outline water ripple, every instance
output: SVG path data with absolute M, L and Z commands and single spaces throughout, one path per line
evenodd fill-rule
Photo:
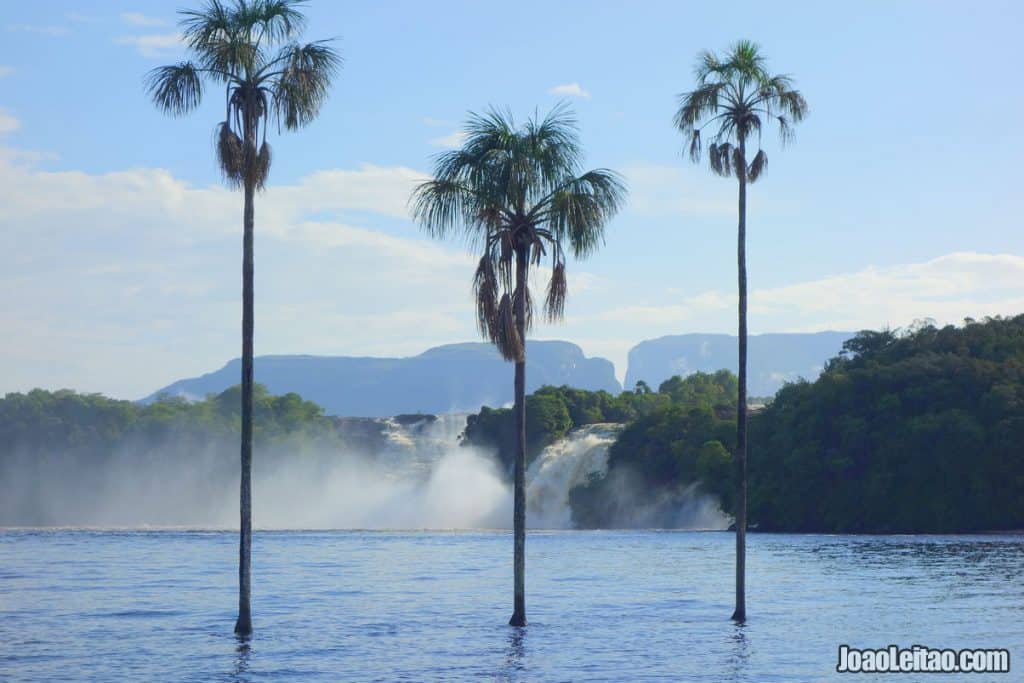
M 510 535 L 485 532 L 258 532 L 253 564 L 256 635 L 240 643 L 231 632 L 237 598 L 235 535 L 227 531 L 0 530 L 0 679 L 7 681 L 67 680 L 284 681 L 706 681 L 717 683 L 842 680 L 834 671 L 837 644 L 877 647 L 891 643 L 962 647 L 1010 647 L 1013 663 L 1024 654 L 1024 538 L 1011 536 L 929 537 L 750 536 L 748 594 L 750 621 L 739 628 L 728 620 L 732 599 L 733 537 L 723 533 L 633 532 L 537 533 L 528 539 L 528 628 L 510 629 Z

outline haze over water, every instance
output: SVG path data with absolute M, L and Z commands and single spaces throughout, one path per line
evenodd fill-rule
M 530 623 L 522 632 L 507 627 L 510 535 L 500 532 L 264 532 L 254 536 L 255 637 L 242 647 L 231 632 L 236 606 L 236 534 L 229 532 L 0 530 L 0 678 L 6 680 L 343 681 L 625 681 L 813 681 L 850 679 L 835 672 L 837 646 L 1009 647 L 1014 672 L 1024 643 L 1024 538 L 1017 536 L 900 537 L 753 535 L 749 538 L 749 622 L 742 628 L 731 623 L 733 535 L 710 532 L 535 532 L 530 535 L 527 580 Z M 858 675 L 854 681 L 888 680 L 893 677 Z

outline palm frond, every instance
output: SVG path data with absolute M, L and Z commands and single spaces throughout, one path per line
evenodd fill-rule
M 196 60 L 215 79 L 226 81 L 232 77 L 243 78 L 256 72 L 265 60 L 257 40 L 252 36 L 251 23 L 248 18 L 253 6 L 242 0 L 237 0 L 232 8 L 219 0 L 209 0 L 203 10 L 182 10 L 183 19 L 180 23 L 185 42 L 193 52 Z
M 306 0 L 250 0 L 240 11 L 240 23 L 251 31 L 258 30 L 257 41 L 265 39 L 272 44 L 286 41 L 301 33 L 306 24 L 305 16 L 299 11 L 299 7 L 304 4 Z
M 519 315 L 515 312 L 519 311 L 519 300 L 521 294 L 524 299 L 522 311 L 523 311 L 523 323 L 524 331 L 528 333 L 532 328 L 533 324 L 534 306 L 529 286 L 525 284 L 522 288 L 514 288 L 512 294 L 513 314 Z
M 237 24 L 236 12 L 219 0 L 208 0 L 203 8 L 199 10 L 182 10 L 178 13 L 183 16 L 180 25 L 185 43 L 191 48 L 199 52 L 203 51 L 204 47 L 215 40 L 226 40 L 235 31 Z
M 747 165 L 742 149 L 739 147 L 734 147 L 732 151 L 732 167 L 737 179 L 742 179 L 746 177 Z
M 739 78 L 758 83 L 764 79 L 765 73 L 765 59 L 757 43 L 744 39 L 736 42 L 731 48 L 727 62 L 730 76 Z
M 271 165 L 272 151 L 266 140 L 268 119 L 273 112 L 288 129 L 306 125 L 316 116 L 325 98 L 331 78 L 340 64 L 340 58 L 322 41 L 303 45 L 291 44 L 280 50 L 275 60 L 267 61 L 264 46 L 291 39 L 304 27 L 305 20 L 299 9 L 305 0 L 208 0 L 199 10 L 181 10 L 181 30 L 193 61 L 156 68 L 146 76 L 146 90 L 158 108 L 177 117 L 196 108 L 202 100 L 205 78 L 225 85 L 225 120 L 217 126 L 215 137 L 216 158 L 226 183 L 233 188 L 251 182 L 258 190 L 265 187 Z
M 522 360 L 525 341 L 517 326 L 527 330 L 533 325 L 534 307 L 529 288 L 517 280 L 518 265 L 525 266 L 527 273 L 551 249 L 554 270 L 544 303 L 544 314 L 553 321 L 563 316 L 567 289 L 565 281 L 564 242 L 578 256 L 587 256 L 602 242 L 604 227 L 625 200 L 625 185 L 618 174 L 602 168 L 578 174 L 582 152 L 578 140 L 575 118 L 563 104 L 541 119 L 536 114 L 519 127 L 510 113 L 493 108 L 470 116 L 464 128 L 466 136 L 461 148 L 435 156 L 434 178 L 417 186 L 409 200 L 412 217 L 433 236 L 442 238 L 457 232 L 486 248 L 475 273 L 473 286 L 477 309 L 477 324 L 506 360 Z
M 264 141 L 261 145 L 258 152 L 253 159 L 253 166 L 252 171 L 254 184 L 256 188 L 260 190 L 264 189 L 272 162 L 270 146 Z
M 486 255 L 481 258 L 474 276 L 473 285 L 473 290 L 477 313 L 477 326 L 482 335 L 491 337 L 490 331 L 496 328 L 498 309 L 499 287 L 493 260 L 490 255 Z
M 724 142 L 722 143 L 712 143 L 708 149 L 708 153 L 710 166 L 713 172 L 720 176 L 727 177 L 733 174 L 734 147 L 730 143 Z
M 236 133 L 231 129 L 230 124 L 226 121 L 218 124 L 216 150 L 218 162 L 224 181 L 231 187 L 240 187 L 244 177 L 244 169 L 245 165 L 243 143 Z
M 808 106 L 806 101 L 799 91 L 790 90 L 780 95 L 779 100 L 778 109 L 787 114 L 793 122 L 800 122 L 805 118 L 808 112 Z
M 534 117 L 526 124 L 524 142 L 527 147 L 524 157 L 532 161 L 532 179 L 531 198 L 535 200 L 549 193 L 563 181 L 567 173 L 573 173 L 579 168 L 582 154 L 577 131 L 578 122 L 574 114 L 565 102 L 556 105 L 541 121 Z
M 200 64 L 219 80 L 226 82 L 232 77 L 245 80 L 258 71 L 265 60 L 261 50 L 242 33 L 234 32 L 229 34 L 213 36 L 194 51 Z
M 495 319 L 495 325 L 489 329 L 491 339 L 504 359 L 508 361 L 518 361 L 522 359 L 524 354 L 524 345 L 517 328 L 514 314 L 512 296 L 507 293 L 501 297 Z
M 551 278 L 548 284 L 545 302 L 545 317 L 550 322 L 556 322 L 564 317 L 565 304 L 568 294 L 565 263 L 559 260 L 552 270 Z
M 794 131 L 792 126 L 788 119 L 784 116 L 778 116 L 777 119 L 779 126 L 780 139 L 784 145 L 789 143 L 794 136 Z
M 808 114 L 808 104 L 800 92 L 792 88 L 793 82 L 789 76 L 783 75 L 777 75 L 767 80 L 762 86 L 760 98 L 767 112 L 775 117 L 779 125 L 780 140 L 785 144 L 792 140 L 793 134 L 792 124 L 801 122 Z
M 173 116 L 181 116 L 188 113 L 197 107 L 201 101 L 203 92 L 202 80 L 196 66 L 189 62 L 183 62 L 179 64 L 158 67 L 150 71 L 146 78 L 146 89 L 156 106 L 163 111 Z
M 766 59 L 757 44 L 745 39 L 733 44 L 723 58 L 707 50 L 699 54 L 695 71 L 698 88 L 680 96 L 674 124 L 687 139 L 691 161 L 698 162 L 702 153 L 701 128 L 715 126 L 708 149 L 712 170 L 718 175 L 745 174 L 750 170 L 746 164 L 734 164 L 733 150 L 722 151 L 722 144 L 729 143 L 734 147 L 755 135 L 760 139 L 762 128 L 770 118 L 775 118 L 784 144 L 792 138 L 792 124 L 801 121 L 808 112 L 806 100 L 794 87 L 794 80 L 786 74 L 772 75 L 768 73 Z
M 315 119 L 324 100 L 333 77 L 341 64 L 341 57 L 324 40 L 303 45 L 293 44 L 285 47 L 275 62 L 280 62 L 282 66 L 271 87 L 275 113 L 278 121 L 289 129 L 295 129 L 306 125 Z
M 717 113 L 720 105 L 720 97 L 726 86 L 725 82 L 703 83 L 697 89 L 679 95 L 679 107 L 674 118 L 675 126 L 684 134 L 692 133 L 698 126 L 701 120 Z
M 694 71 L 695 76 L 700 84 L 706 83 L 711 76 L 720 73 L 722 65 L 716 54 L 708 50 L 702 50 L 698 55 L 698 59 Z
M 693 162 L 699 162 L 701 155 L 701 137 L 700 130 L 695 128 L 690 136 L 689 155 Z
M 445 238 L 461 226 L 468 232 L 474 232 L 474 228 L 479 225 L 474 210 L 478 205 L 475 195 L 471 189 L 456 181 L 443 179 L 425 181 L 416 187 L 410 199 L 410 208 L 413 219 L 423 227 L 432 237 Z
M 747 171 L 747 177 L 751 183 L 757 182 L 767 164 L 767 156 L 763 150 L 759 150 L 750 164 Z
M 591 254 L 603 241 L 603 231 L 607 223 L 621 208 L 625 202 L 626 188 L 624 181 L 620 175 L 608 169 L 596 169 L 567 181 L 539 205 L 545 211 L 546 221 L 555 240 L 560 243 L 567 239 L 575 256 L 583 258 Z

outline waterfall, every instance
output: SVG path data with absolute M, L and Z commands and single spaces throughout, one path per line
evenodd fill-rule
M 551 529 L 568 529 L 572 527 L 569 492 L 574 486 L 585 483 L 591 474 L 603 475 L 607 472 L 608 450 L 623 425 L 607 423 L 587 425 L 574 430 L 546 448 L 530 465 L 526 474 L 527 496 L 527 523 L 530 528 Z M 466 416 L 461 413 L 435 416 L 389 418 L 383 419 L 385 446 L 375 457 L 387 469 L 387 476 L 394 480 L 440 485 L 452 479 L 452 460 L 457 459 L 462 467 L 472 469 L 484 454 L 471 454 L 458 445 L 458 438 L 465 425 Z M 498 500 L 483 514 L 472 515 L 463 523 L 507 527 L 511 519 L 511 487 L 505 483 Z M 454 509 L 462 508 L 464 512 L 480 511 L 481 505 L 465 505 L 466 498 L 475 499 L 474 491 L 454 489 L 446 492 L 447 503 Z M 461 515 L 455 514 L 450 518 L 457 519 Z
M 526 474 L 527 490 L 527 518 L 529 526 L 537 528 L 571 528 L 571 512 L 569 506 L 569 492 L 574 486 L 585 483 L 591 474 L 603 475 L 607 472 L 608 450 L 622 428 L 620 424 L 594 424 L 581 427 L 571 432 L 564 438 L 547 447 L 530 466 Z
M 446 455 L 459 446 L 459 438 L 466 425 L 467 413 L 450 413 L 437 415 L 408 415 L 379 419 L 383 427 L 384 444 L 375 454 L 376 460 L 387 467 L 389 476 L 399 478 L 412 476 L 420 480 L 428 477 L 433 467 Z
M 334 418 L 341 440 L 330 444 L 305 441 L 258 442 L 254 456 L 254 525 L 266 529 L 429 529 L 510 528 L 512 521 L 512 484 L 492 451 L 460 444 L 467 414 L 435 415 L 400 415 L 389 418 Z M 0 494 L 0 511 L 34 509 L 32 519 L 46 524 L 131 527 L 139 525 L 232 528 L 237 525 L 238 470 L 235 441 L 223 440 L 202 444 L 167 442 L 126 444 L 99 464 L 67 462 L 59 459 L 26 462 L 20 471 L 51 472 L 33 487 L 14 477 Z M 546 448 L 531 462 L 526 474 L 528 527 L 544 529 L 571 529 L 570 491 L 594 475 L 607 475 L 608 453 L 622 426 L 611 423 L 582 426 Z M 606 525 L 622 527 L 665 526 L 688 528 L 725 525 L 716 517 L 717 503 L 692 489 L 652 503 L 647 487 L 631 487 L 617 469 L 602 509 L 614 510 Z M 41 484 L 49 495 L 36 495 Z

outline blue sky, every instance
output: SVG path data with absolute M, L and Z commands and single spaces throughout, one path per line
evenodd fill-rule
M 944 321 L 1024 311 L 1024 198 L 1015 185 L 1024 148 L 1018 45 L 1024 10 L 1011 2 L 791 3 L 567 2 L 321 2 L 310 3 L 307 39 L 334 37 L 346 61 L 318 122 L 301 132 L 272 137 L 275 156 L 269 189 L 257 202 L 257 353 L 409 355 L 438 343 L 475 339 L 469 296 L 471 260 L 459 244 L 431 243 L 409 222 L 404 206 L 408 191 L 430 171 L 431 157 L 453 142 L 467 111 L 497 105 L 522 117 L 567 99 L 578 115 L 588 165 L 619 169 L 631 185 L 630 205 L 610 225 L 604 250 L 584 263 L 571 263 L 567 322 L 536 329 L 537 338 L 565 338 L 614 361 L 621 377 L 630 345 L 663 334 L 735 330 L 735 184 L 688 162 L 671 120 L 678 93 L 690 89 L 696 53 L 748 37 L 762 44 L 773 70 L 792 74 L 812 109 L 787 149 L 766 135 L 769 169 L 752 191 L 750 213 L 751 332 L 903 326 L 922 316 Z M 145 71 L 183 56 L 174 25 L 179 2 L 49 2 L 8 7 L 0 25 L 0 320 L 0 391 L 68 387 L 134 399 L 178 377 L 210 371 L 238 354 L 240 197 L 221 188 L 212 155 L 212 132 L 221 112 L 217 95 L 187 119 L 170 119 L 155 111 L 141 89 Z

